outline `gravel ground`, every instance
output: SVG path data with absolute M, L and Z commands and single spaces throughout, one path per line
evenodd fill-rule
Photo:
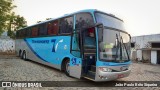
M 78 79 L 71 77 L 66 76 L 64 73 L 56 69 L 46 66 L 30 61 L 25 61 L 18 58 L 13 55 L 11 56 L 0 56 L 0 81 L 81 81 L 85 79 Z M 117 80 L 118 81 L 160 81 L 160 65 L 155 65 L 139 63 L 133 63 L 131 66 L 132 70 L 130 76 L 128 77 Z M 156 87 L 154 88 L 150 88 L 152 87 L 145 88 L 141 87 L 141 88 L 136 87 L 132 88 L 128 87 L 123 87 L 119 88 L 115 87 L 54 87 L 56 88 L 50 87 L 52 88 L 0 88 L 0 90 L 78 90 L 76 89 L 85 90 L 107 90 L 105 89 L 112 90 L 131 90 L 129 89 L 136 90 L 160 90 L 160 89 Z
M 72 78 L 65 75 L 65 74 L 58 70 L 47 66 L 41 65 L 37 63 L 30 61 L 24 61 L 20 59 L 16 58 L 18 59 L 1 59 L 0 64 L 0 69 L 1 67 L 0 74 L 0 81 L 75 81 L 79 79 Z
M 147 63 L 149 64 L 145 63 L 133 63 L 131 66 L 131 72 L 130 76 L 125 78 L 119 79 L 121 81 L 160 81 L 160 65 L 154 65 Z

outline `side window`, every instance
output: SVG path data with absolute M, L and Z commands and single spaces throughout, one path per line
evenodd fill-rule
M 47 35 L 47 33 L 46 24 L 43 24 L 39 25 L 39 35 Z
M 19 29 L 16 33 L 16 38 L 19 38 L 19 34 L 20 36 L 19 31 L 20 31 Z
M 76 24 L 75 28 L 81 30 L 81 28 L 87 28 L 89 29 L 87 30 L 85 30 L 82 37 L 85 38 L 84 41 L 84 46 L 88 48 L 88 47 L 91 48 L 89 47 L 94 47 L 94 49 L 96 45 L 95 36 L 95 28 L 89 28 L 89 27 L 93 25 L 94 25 L 94 21 L 92 15 L 88 13 L 80 13 L 76 15 Z
M 18 37 L 21 38 L 22 36 L 22 35 L 21 31 L 23 30 L 19 30 L 18 35 L 19 33 Z
M 75 28 L 78 29 L 85 27 L 90 27 L 88 26 L 94 25 L 94 21 L 92 15 L 88 13 L 80 13 L 76 15 L 76 24 Z M 85 31 L 85 36 L 90 37 L 94 37 L 95 35 L 95 31 L 94 33 L 95 29 L 93 28 L 89 28 L 89 29 Z
M 23 37 L 26 37 L 26 30 L 28 29 L 24 29 L 22 30 L 23 34 Z
M 26 31 L 26 36 L 29 37 L 31 36 L 31 28 L 28 28 Z
M 38 28 L 39 27 L 36 26 L 32 27 L 32 37 L 38 36 Z
M 47 29 L 48 35 L 57 35 L 59 30 L 58 20 L 57 20 L 47 23 Z
M 60 21 L 60 34 L 70 34 L 72 32 L 73 28 L 73 17 L 68 17 L 64 18 L 61 18 Z
M 24 38 L 26 36 L 25 33 L 26 35 L 25 31 L 27 30 L 23 29 L 19 31 L 19 36 L 20 38 Z
M 87 27 L 93 25 L 94 23 L 92 15 L 88 13 L 80 13 L 76 15 L 76 24 L 75 28 L 78 29 L 78 28 Z

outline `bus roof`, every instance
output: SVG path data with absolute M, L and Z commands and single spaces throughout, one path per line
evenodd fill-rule
M 93 12 L 98 11 L 95 9 L 84 9 L 86 10 L 82 10 L 68 14 L 63 14 L 65 15 L 55 18 L 51 18 L 53 19 L 48 20 L 35 24 L 35 25 L 39 24 L 43 24 L 43 23 L 55 20 L 61 18 L 69 16 L 77 13 L 88 12 L 92 13 Z
M 32 25 L 28 26 L 24 28 L 19 29 L 19 30 L 31 27 L 35 26 L 48 22 L 61 18 L 69 16 L 74 14 L 86 12 L 93 13 L 97 11 L 98 12 L 105 13 L 96 9 L 84 9 L 86 10 L 82 10 L 68 14 L 66 14 L 60 17 L 55 18 L 51 18 L 50 20 L 43 21 L 39 23 Z M 122 20 L 117 17 L 114 17 L 116 16 L 112 14 L 104 13 L 110 16 L 118 19 L 122 21 L 124 20 Z
M 42 24 L 48 22 L 61 18 L 66 17 L 77 13 L 86 12 L 90 12 L 91 13 L 98 10 L 94 9 L 84 9 L 86 10 L 82 10 L 69 14 L 64 14 L 63 16 L 55 18 L 51 18 L 50 20 L 43 21 L 39 23 L 32 25 L 19 29 L 19 30 L 31 27 Z

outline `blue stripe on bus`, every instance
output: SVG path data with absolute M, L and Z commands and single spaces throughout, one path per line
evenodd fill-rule
M 118 66 L 127 65 L 131 64 L 131 61 L 126 62 L 122 63 L 118 63 L 110 62 L 103 62 L 98 60 L 97 63 L 96 67 L 97 66 Z
M 24 41 L 25 41 L 27 45 L 30 49 L 37 57 L 46 62 L 49 62 L 47 61 L 37 54 L 29 44 L 25 38 Z

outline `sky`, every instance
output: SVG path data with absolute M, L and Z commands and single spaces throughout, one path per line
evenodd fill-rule
M 66 14 L 72 13 L 80 10 L 89 9 L 96 9 L 104 12 L 113 14 L 118 17 L 122 19 L 124 22 L 125 28 L 127 31 L 127 32 L 131 34 L 131 36 L 147 35 L 152 34 L 160 34 L 160 0 L 66 0 L 68 1 L 64 0 L 14 0 L 15 4 L 17 7 L 15 10 L 16 13 L 22 16 L 27 20 L 27 24 L 30 25 L 37 23 L 37 21 L 43 21 L 47 19 L 45 18 L 56 18 L 62 16 Z

